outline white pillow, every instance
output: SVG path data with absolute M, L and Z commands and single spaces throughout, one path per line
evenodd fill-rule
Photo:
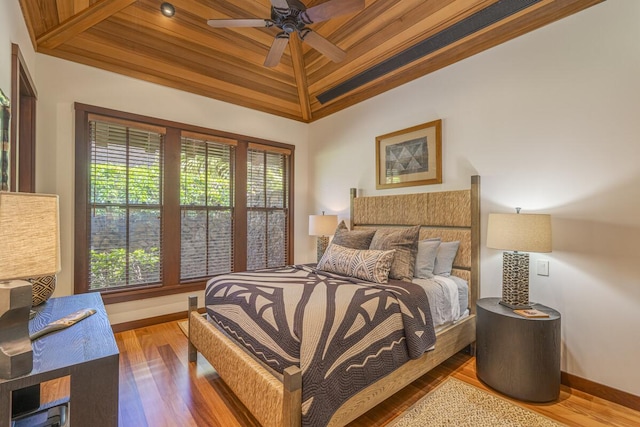
M 455 259 L 460 242 L 458 241 L 454 241 L 450 242 L 442 242 L 439 247 L 435 262 L 433 273 L 434 275 L 438 275 L 446 277 L 449 277 L 451 273 L 454 260 Z
M 415 268 L 414 277 L 421 278 L 430 279 L 434 277 L 433 270 L 434 270 L 435 262 L 439 247 L 441 243 L 441 238 L 433 238 L 419 241 Z

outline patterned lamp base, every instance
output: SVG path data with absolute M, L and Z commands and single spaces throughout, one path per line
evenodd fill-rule
M 319 236 L 317 242 L 317 262 L 321 262 L 320 261 L 323 255 L 326 250 L 329 243 L 329 237 L 327 236 Z
M 32 293 L 32 304 L 34 307 L 41 304 L 45 302 L 50 298 L 54 291 L 56 286 L 56 275 L 51 275 L 49 276 L 43 276 L 41 277 L 28 279 L 29 282 L 32 283 L 33 288 Z
M 514 309 L 526 309 L 531 308 L 529 301 L 529 254 L 517 252 L 503 252 L 503 287 L 501 304 Z

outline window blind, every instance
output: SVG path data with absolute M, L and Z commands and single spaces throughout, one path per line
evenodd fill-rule
M 127 286 L 136 286 L 159 283 L 162 279 L 161 249 L 162 245 L 162 151 L 163 135 L 156 130 L 142 129 L 130 126 L 125 122 L 115 122 L 93 117 L 89 121 L 90 147 L 89 182 L 89 207 L 91 211 L 89 227 L 89 290 L 109 289 Z
M 288 259 L 289 237 L 288 231 L 289 219 L 289 163 L 288 159 L 290 155 L 288 151 L 276 148 L 272 150 L 267 146 L 255 144 L 250 144 L 247 157 L 247 269 L 251 270 L 255 269 L 281 266 L 286 265 Z
M 233 271 L 234 226 L 233 195 L 233 167 L 235 146 L 225 139 L 209 137 L 197 137 L 189 134 L 181 138 L 180 194 L 181 214 L 181 253 L 180 276 L 181 281 L 212 276 Z

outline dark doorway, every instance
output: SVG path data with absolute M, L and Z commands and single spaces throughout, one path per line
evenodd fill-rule
M 10 191 L 35 192 L 35 172 L 36 166 L 35 162 L 36 134 L 36 107 L 37 95 L 34 83 L 24 61 L 18 45 L 12 44 L 11 92 L 12 112 L 11 120 L 10 153 L 11 158 L 10 175 Z

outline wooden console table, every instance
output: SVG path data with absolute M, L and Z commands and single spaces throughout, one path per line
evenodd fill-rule
M 29 323 L 30 334 L 40 329 L 50 322 L 84 308 L 96 308 L 95 314 L 66 329 L 45 336 L 33 342 L 33 369 L 31 373 L 14 379 L 0 379 L 0 427 L 9 427 L 11 423 L 11 406 L 12 391 L 36 385 L 46 381 L 66 376 L 70 376 L 69 423 L 73 426 L 94 426 L 109 427 L 118 426 L 119 352 L 101 297 L 98 293 L 91 293 L 50 299 L 43 305 L 36 307 L 37 314 Z

